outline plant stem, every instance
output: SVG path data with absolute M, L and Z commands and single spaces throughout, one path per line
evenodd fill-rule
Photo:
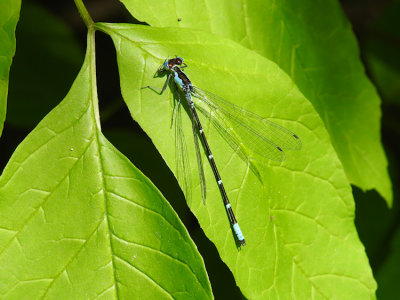
M 96 63 L 95 40 L 95 31 L 94 27 L 92 23 L 88 30 L 88 46 L 90 54 L 90 60 L 89 64 L 91 85 L 91 96 L 93 112 L 94 119 L 95 119 L 98 130 L 101 131 L 101 127 L 99 111 L 98 99 L 97 92 L 96 69 Z
M 91 96 L 93 112 L 93 116 L 96 122 L 97 127 L 101 132 L 101 128 L 99 112 L 97 92 L 96 74 L 95 49 L 95 32 L 94 23 L 86 8 L 81 0 L 74 0 L 78 10 L 84 22 L 88 29 L 87 42 L 88 52 L 87 54 L 89 59 L 89 63 L 91 86 Z
M 84 22 L 88 29 L 93 28 L 93 25 L 94 23 L 92 19 L 82 1 L 83 0 L 74 0 L 74 1 L 81 16 Z

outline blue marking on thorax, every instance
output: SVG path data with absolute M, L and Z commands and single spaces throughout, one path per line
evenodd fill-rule
M 183 82 L 179 76 L 177 72 L 174 72 L 174 80 L 182 89 L 183 87 Z

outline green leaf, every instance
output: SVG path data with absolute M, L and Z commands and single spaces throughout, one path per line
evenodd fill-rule
M 1 135 L 3 128 L 6 115 L 9 74 L 11 64 L 15 51 L 15 30 L 19 17 L 19 13 L 21 4 L 21 0 L 6 0 L 0 2 L 0 41 L 1 39 L 0 48 L 0 135 Z
M 18 147 L 0 178 L 0 296 L 9 299 L 133 299 L 139 296 L 145 299 L 165 299 L 212 298 L 211 290 L 203 262 L 186 230 L 171 207 L 151 182 L 105 139 L 100 130 L 97 114 L 97 96 L 95 91 L 94 46 L 93 40 L 89 45 L 84 65 L 65 99 L 52 111 L 41 122 Z
M 183 125 L 189 156 L 193 195 L 189 204 L 206 234 L 216 245 L 222 259 L 230 268 L 243 294 L 250 299 L 287 299 L 294 298 L 307 299 L 313 298 L 334 299 L 367 299 L 374 298 L 375 283 L 363 247 L 358 238 L 354 225 L 354 205 L 349 183 L 323 123 L 310 103 L 298 90 L 292 81 L 276 64 L 230 40 L 197 31 L 174 28 L 155 28 L 131 25 L 101 23 L 96 26 L 111 36 L 116 46 L 122 94 L 134 118 L 149 135 L 171 169 L 175 171 L 175 151 L 174 130 L 170 129 L 173 97 L 169 91 L 160 96 L 150 89 L 139 89 L 144 86 L 162 86 L 166 78 L 153 78 L 154 74 L 166 57 L 176 54 L 182 56 L 188 65 L 186 72 L 194 84 L 221 96 L 232 102 L 271 119 L 298 134 L 303 142 L 303 149 L 298 152 L 288 152 L 284 163 L 269 162 L 267 166 L 254 161 L 263 178 L 263 185 L 257 178 L 217 133 L 206 125 L 208 140 L 236 215 L 246 238 L 247 246 L 238 251 L 222 201 L 209 164 L 205 163 L 207 187 L 207 202 L 205 206 L 201 200 L 198 175 L 189 117 L 184 115 Z M 203 152 L 203 161 L 208 162 Z
M 287 1 L 283 2 L 269 1 L 214 1 L 209 4 L 202 1 L 183 1 L 167 2 L 163 5 L 158 1 L 121 0 L 134 17 L 153 26 L 167 27 L 174 26 L 198 29 L 211 32 L 231 39 L 277 63 L 291 77 L 302 92 L 313 105 L 324 122 L 350 182 L 365 190 L 374 188 L 385 198 L 390 206 L 392 199 L 391 185 L 387 170 L 387 161 L 380 140 L 380 100 L 373 86 L 367 78 L 359 57 L 359 52 L 356 40 L 337 0 L 323 1 Z

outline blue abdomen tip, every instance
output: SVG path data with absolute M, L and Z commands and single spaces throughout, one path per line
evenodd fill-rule
M 244 237 L 238 223 L 235 223 L 233 226 L 233 228 L 237 236 L 239 241 L 245 240 L 244 239 Z

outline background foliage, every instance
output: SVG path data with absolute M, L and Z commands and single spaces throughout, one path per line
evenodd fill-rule
M 344 1 L 343 5 L 352 23 L 359 40 L 362 54 L 368 73 L 376 85 L 383 99 L 383 140 L 390 162 L 392 177 L 395 189 L 394 207 L 390 211 L 385 205 L 382 198 L 374 191 L 363 192 L 354 187 L 353 192 L 357 207 L 356 223 L 360 237 L 366 248 L 374 273 L 379 285 L 378 294 L 383 299 L 395 299 L 397 292 L 395 279 L 398 271 L 395 267 L 399 262 L 398 250 L 399 240 L 399 218 L 397 182 L 398 159 L 395 154 L 400 152 L 399 145 L 400 125 L 398 121 L 400 90 L 399 86 L 400 64 L 397 57 L 399 41 L 398 31 L 394 30 L 397 21 L 393 13 L 399 6 L 395 0 L 393 3 Z M 16 35 L 21 37 L 17 45 L 17 51 L 10 77 L 9 103 L 4 133 L 0 141 L 2 170 L 14 149 L 45 114 L 61 100 L 68 90 L 80 67 L 86 42 L 85 34 L 86 30 L 81 21 L 72 2 L 54 5 L 49 1 L 36 1 L 22 7 L 21 18 Z M 219 259 L 214 247 L 204 236 L 186 206 L 180 191 L 171 173 L 147 137 L 138 126 L 132 125 L 132 120 L 120 97 L 118 76 L 114 49 L 108 37 L 98 33 L 97 38 L 99 89 L 102 124 L 105 136 L 141 170 L 151 179 L 167 198 L 180 198 L 174 208 L 184 222 L 206 262 L 207 269 L 216 298 L 228 297 L 227 293 L 232 293 L 231 297 L 240 299 L 240 292 L 236 289 L 231 273 Z M 88 9 L 95 20 L 122 22 L 133 22 L 119 3 L 87 1 Z M 43 22 L 31 22 L 39 14 L 44 14 L 40 18 Z M 36 76 L 38 68 L 45 70 L 40 76 Z M 135 147 L 133 141 L 139 141 L 143 147 Z M 56 37 L 57 43 L 50 42 Z M 33 43 L 39 47 L 30 47 Z M 54 24 L 46 26 L 42 24 Z

